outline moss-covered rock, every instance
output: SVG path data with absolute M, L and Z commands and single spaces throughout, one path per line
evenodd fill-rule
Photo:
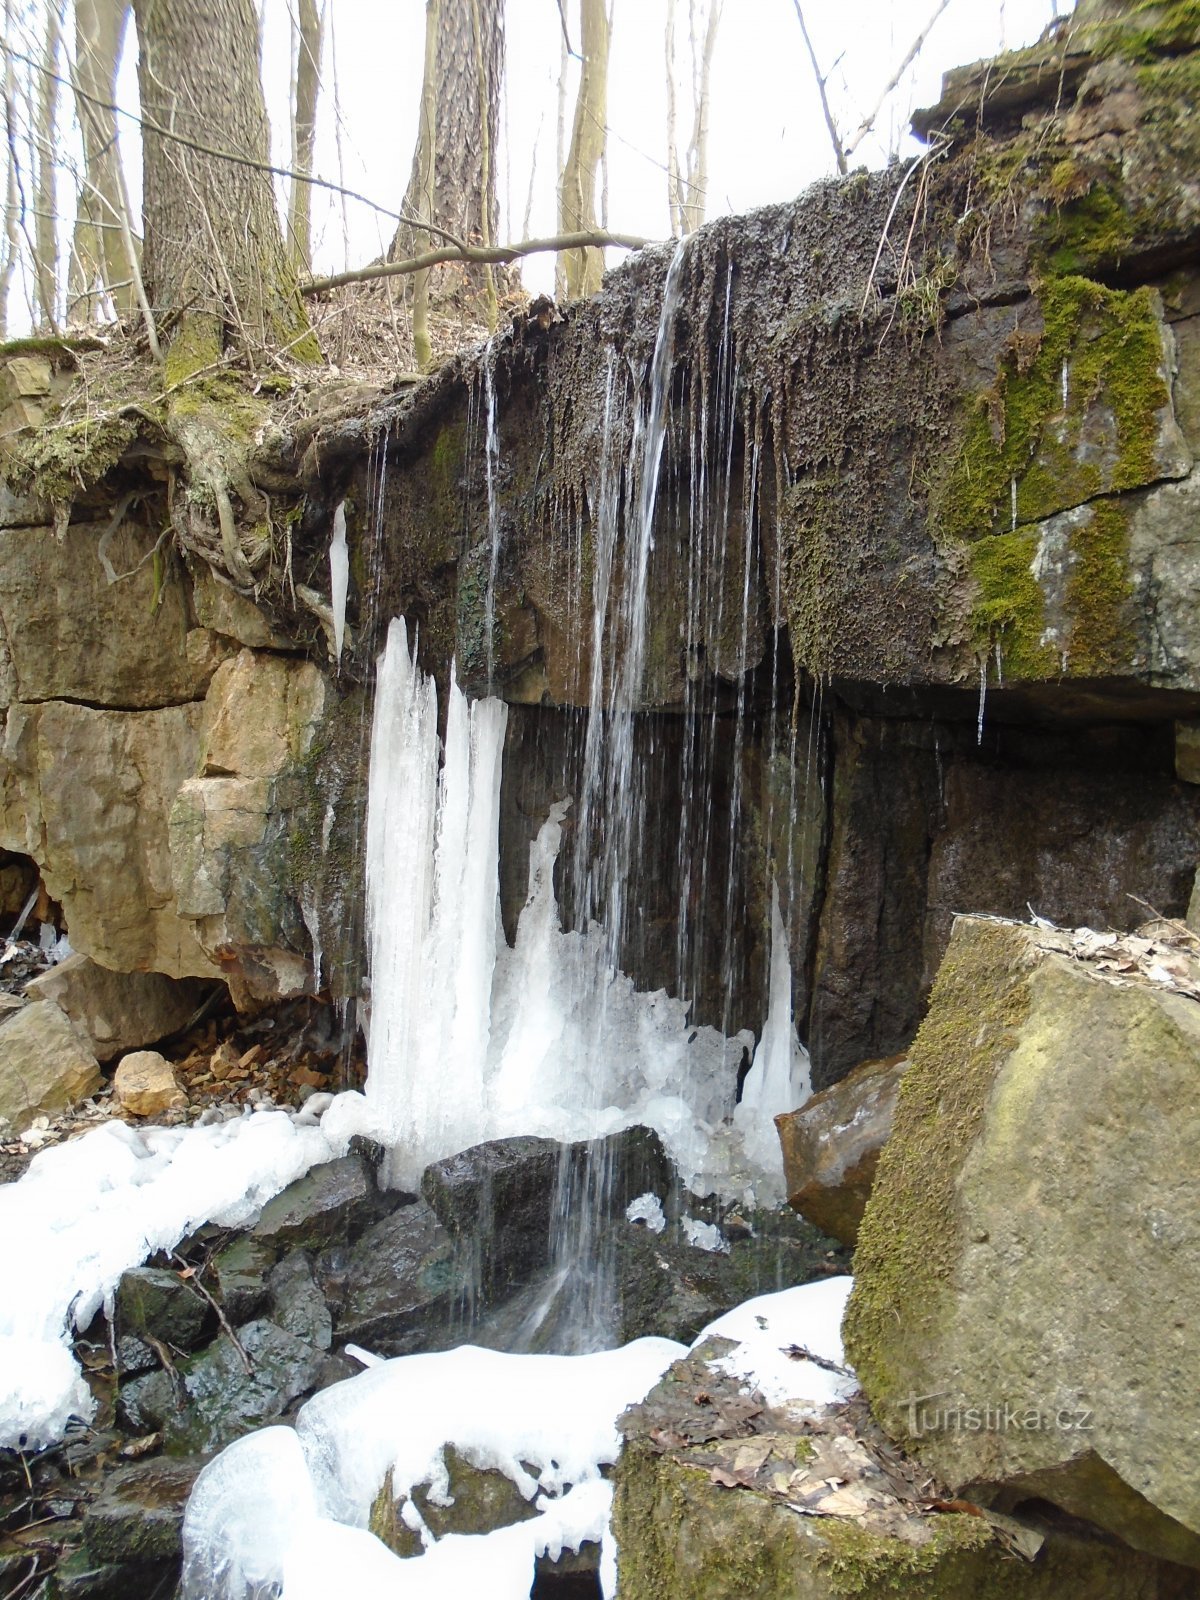
M 1045 1498 L 1166 1559 L 1200 1565 L 1200 1505 L 1191 1447 L 1198 1424 L 1187 1372 L 1192 1328 L 1200 1309 L 1200 1193 L 1194 1160 L 1200 1003 L 1137 977 L 1123 984 L 1076 956 L 1069 937 L 1013 924 L 959 919 L 938 977 L 927 1018 L 913 1045 L 893 1128 L 860 1231 L 855 1284 L 844 1328 L 847 1352 L 879 1419 L 950 1486 L 1013 1499 Z

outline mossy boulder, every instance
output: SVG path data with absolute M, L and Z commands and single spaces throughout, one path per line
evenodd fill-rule
M 1200 1484 L 1193 1461 L 1200 1418 L 1191 1377 L 1200 1295 L 1200 1180 L 1194 1159 L 1199 1135 L 1200 1003 L 1172 985 L 1083 958 L 1069 935 L 1015 924 L 959 918 L 935 985 L 927 1019 L 918 1034 L 859 1236 L 855 1285 L 844 1325 L 846 1349 L 879 1421 L 951 1487 L 1002 1505 L 1039 1498 L 1106 1528 L 1131 1545 L 1173 1561 L 1200 1567 Z

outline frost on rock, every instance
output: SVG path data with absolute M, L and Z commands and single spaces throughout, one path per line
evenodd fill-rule
M 300 1411 L 295 1430 L 270 1427 L 233 1444 L 200 1473 L 185 1515 L 182 1600 L 248 1600 L 270 1591 L 285 1600 L 316 1600 L 338 1592 L 369 1600 L 403 1594 L 407 1600 L 485 1593 L 503 1600 L 526 1600 L 537 1556 L 606 1540 L 611 1494 L 600 1468 L 615 1461 L 620 1446 L 615 1420 L 626 1407 L 642 1399 L 684 1347 L 664 1339 L 641 1339 L 619 1350 L 575 1357 L 514 1355 L 468 1347 L 389 1360 L 314 1396 Z M 389 1473 L 397 1500 L 424 1483 L 434 1498 L 449 1488 L 444 1452 L 451 1444 L 476 1467 L 503 1471 L 538 1509 L 537 1517 L 484 1535 L 447 1534 L 418 1556 L 400 1560 L 366 1529 L 371 1507 Z
M 632 1223 L 643 1222 L 651 1233 L 661 1234 L 666 1228 L 666 1219 L 660 1199 L 652 1192 L 646 1192 L 632 1200 L 625 1211 L 626 1220 Z
M 107 1307 L 123 1272 L 141 1263 L 156 1250 L 172 1248 L 187 1234 L 208 1220 L 230 1227 L 250 1223 L 268 1199 L 333 1153 L 319 1126 L 303 1127 L 280 1111 L 202 1127 L 136 1129 L 116 1120 L 37 1155 L 19 1181 L 0 1186 L 0 1280 L 11 1287 L 0 1304 L 0 1445 L 36 1448 L 60 1439 L 70 1415 L 90 1419 L 95 1406 L 68 1346 L 74 1331 L 86 1328 L 102 1305 Z
M 715 1253 L 728 1253 L 730 1249 L 728 1241 L 716 1225 L 684 1216 L 680 1223 L 688 1243 L 693 1247 Z

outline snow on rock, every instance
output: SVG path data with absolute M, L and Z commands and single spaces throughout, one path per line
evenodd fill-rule
M 758 1390 L 770 1406 L 819 1407 L 848 1398 L 859 1387 L 852 1371 L 845 1367 L 841 1335 L 841 1321 L 853 1282 L 849 1276 L 839 1276 L 753 1298 L 711 1322 L 694 1341 L 693 1350 L 712 1336 L 738 1341 L 738 1347 L 710 1364 L 743 1380 L 748 1388 Z M 787 1354 L 792 1349 L 806 1351 L 841 1370 L 835 1371 L 820 1363 Z
M 299 1412 L 296 1429 L 269 1428 L 234 1443 L 205 1468 L 198 1479 L 185 1516 L 183 1600 L 247 1600 L 276 1583 L 282 1600 L 347 1593 L 366 1600 L 403 1593 L 406 1600 L 485 1592 L 499 1600 L 526 1600 L 537 1556 L 607 1539 L 611 1493 L 599 1470 L 619 1454 L 616 1419 L 626 1407 L 642 1399 L 684 1347 L 665 1339 L 643 1339 L 617 1350 L 579 1356 L 515 1355 L 469 1347 L 388 1360 L 313 1397 Z M 366 1530 L 372 1502 L 390 1470 L 397 1499 L 426 1482 L 433 1499 L 449 1487 L 443 1451 L 451 1444 L 477 1467 L 502 1470 L 537 1507 L 538 1517 L 483 1535 L 448 1534 L 419 1556 L 402 1561 Z
M 102 1305 L 108 1305 L 122 1274 L 158 1249 L 169 1249 L 205 1221 L 238 1227 L 251 1222 L 268 1199 L 333 1153 L 320 1128 L 299 1126 L 285 1113 L 266 1113 L 202 1127 L 135 1129 L 117 1120 L 37 1155 L 19 1181 L 0 1187 L 0 1281 L 10 1287 L 0 1303 L 0 1446 L 41 1447 L 59 1439 L 71 1414 L 90 1419 L 95 1407 L 68 1347 L 74 1331 L 86 1328 Z

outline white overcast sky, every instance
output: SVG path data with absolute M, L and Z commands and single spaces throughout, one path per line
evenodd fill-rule
M 793 0 L 725 0 L 712 78 L 708 217 L 791 198 L 834 166 Z M 319 175 L 359 191 L 393 212 L 401 203 L 412 161 L 423 58 L 425 0 L 328 0 L 316 169 Z M 610 0 L 614 15 L 609 78 L 609 225 L 615 230 L 660 239 L 668 234 L 665 170 L 665 0 Z M 555 232 L 556 121 L 561 35 L 557 0 L 507 0 L 507 79 L 498 171 L 502 238 L 521 236 L 534 169 L 530 233 Z M 945 69 L 1033 41 L 1052 19 L 1073 9 L 1073 0 L 950 0 L 914 65 L 890 98 L 855 159 L 873 166 L 918 147 L 906 133 L 911 110 L 936 100 Z M 828 82 L 834 113 L 845 135 L 871 110 L 936 5 L 936 0 L 804 0 L 805 17 Z M 314 265 L 318 273 L 363 265 L 387 247 L 395 222 L 363 205 L 338 199 L 314 190 Z M 258 0 L 263 20 L 263 71 L 278 163 L 286 166 L 293 0 Z M 136 43 L 131 25 L 117 87 L 122 143 L 135 209 L 140 191 L 140 152 L 137 130 Z M 65 253 L 72 224 L 78 142 L 68 95 L 60 110 L 60 242 Z M 31 55 L 41 54 L 41 0 L 21 0 L 16 9 L 13 43 Z M 540 256 L 524 263 L 525 284 L 534 291 L 552 285 L 553 258 Z M 28 276 L 22 271 L 13 298 L 14 332 L 29 301 Z M 565 0 L 572 44 L 579 45 L 578 0 Z M 568 137 L 578 69 L 571 65 L 567 106 Z M 687 97 L 680 94 L 680 137 L 691 123 Z M 689 0 L 676 0 L 683 33 Z M 680 67 L 685 70 L 685 40 L 680 39 Z
M 713 70 L 708 216 L 787 199 L 832 169 L 832 155 L 792 0 L 726 0 Z M 346 184 L 395 210 L 404 194 L 415 138 L 423 50 L 424 0 L 331 0 Z M 614 14 L 609 80 L 609 222 L 614 229 L 655 237 L 666 236 L 664 0 L 613 0 Z M 556 106 L 561 37 L 556 0 L 507 0 L 507 87 L 500 181 L 503 236 L 515 239 L 522 231 L 533 152 L 538 151 L 531 233 L 553 233 Z M 1052 18 L 1073 8 L 1070 0 L 950 0 L 919 58 L 881 114 L 877 136 L 863 143 L 858 159 L 879 166 L 891 152 L 918 148 L 905 138 L 910 111 L 936 99 L 945 69 L 1033 41 Z M 936 6 L 931 0 L 805 0 L 805 17 L 821 63 L 830 74 L 829 92 L 842 130 L 853 129 L 870 109 Z M 316 204 L 316 266 L 325 271 L 363 263 L 386 246 L 393 225 L 360 206 L 349 206 L 350 259 L 347 263 L 341 214 Z M 265 0 L 264 71 L 273 112 L 281 130 L 288 89 L 289 0 Z M 327 29 L 324 71 L 326 98 L 318 151 L 318 171 L 336 180 L 339 166 L 331 113 L 334 71 Z M 530 286 L 544 287 L 553 267 L 545 260 L 525 267 Z M 578 48 L 578 0 L 568 0 L 571 41 Z

